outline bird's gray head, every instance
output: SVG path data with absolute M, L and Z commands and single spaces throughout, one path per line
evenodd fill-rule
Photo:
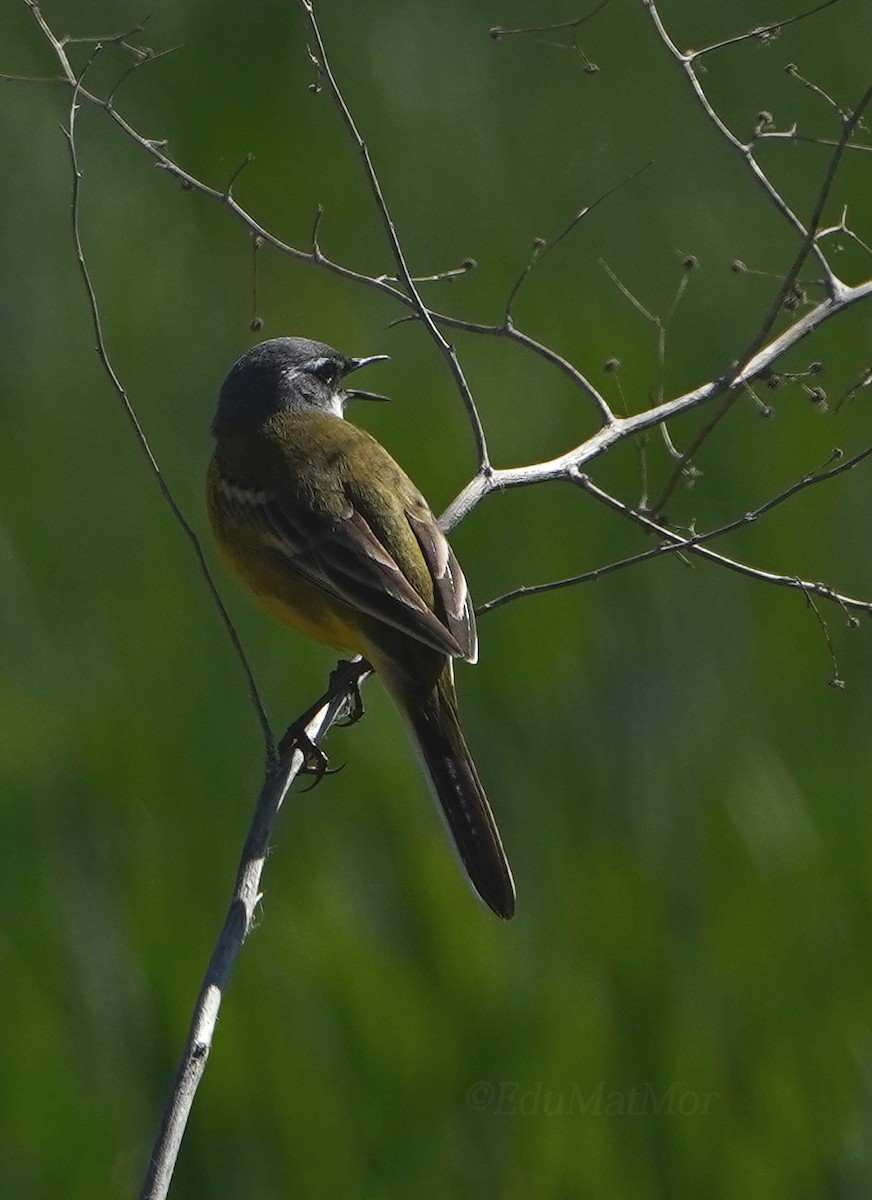
M 347 401 L 354 398 L 384 400 L 388 398 L 373 393 L 344 387 L 344 380 L 352 372 L 370 363 L 387 359 L 386 354 L 360 358 L 347 357 L 328 345 L 305 338 L 287 337 L 266 341 L 252 348 L 235 363 L 222 386 L 212 428 L 215 435 L 234 429 L 260 424 L 278 412 L 325 412 L 341 418 Z

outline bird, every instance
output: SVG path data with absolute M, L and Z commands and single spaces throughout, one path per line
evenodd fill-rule
M 478 646 L 474 610 L 463 572 L 425 498 L 387 450 L 368 433 L 344 418 L 347 403 L 357 400 L 385 401 L 385 396 L 346 386 L 350 374 L 389 356 L 348 357 L 325 343 L 302 337 L 279 337 L 256 344 L 234 364 L 221 387 L 211 430 L 216 443 L 207 474 L 207 509 L 217 547 L 231 572 L 271 615 L 294 630 L 343 653 L 361 654 L 385 685 L 407 727 L 461 863 L 476 894 L 499 918 L 510 919 L 515 911 L 515 886 L 496 822 L 460 726 L 454 680 L 454 659 L 476 662 Z

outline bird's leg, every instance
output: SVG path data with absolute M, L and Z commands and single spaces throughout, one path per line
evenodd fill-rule
M 343 717 L 336 723 L 342 727 L 348 727 L 358 722 L 363 716 L 365 711 L 360 690 L 360 683 L 362 679 L 362 659 L 348 660 L 342 659 L 331 673 L 329 678 L 330 690 L 348 689 L 348 694 Z
M 351 725 L 361 718 L 364 712 L 359 685 L 372 668 L 365 660 L 359 658 L 354 660 L 341 660 L 330 676 L 328 691 L 286 730 L 278 745 L 279 761 L 285 761 L 298 749 L 305 757 L 300 773 L 314 776 L 313 787 L 327 775 L 337 774 L 343 767 L 330 769 L 327 755 L 307 734 L 306 729 L 315 716 L 328 703 L 335 703 L 344 691 L 348 697 L 341 703 L 345 713 L 344 719 L 335 723 L 343 725 Z

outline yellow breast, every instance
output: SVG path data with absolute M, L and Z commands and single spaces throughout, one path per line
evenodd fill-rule
M 259 530 L 225 517 L 215 505 L 209 504 L 210 518 L 217 545 L 229 569 L 263 607 L 279 620 L 304 635 L 340 651 L 363 654 L 358 614 L 348 605 L 316 586 L 295 570 L 291 562 L 285 559 L 262 540 Z

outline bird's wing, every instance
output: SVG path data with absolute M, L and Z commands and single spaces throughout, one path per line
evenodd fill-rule
M 462 651 L 465 659 L 472 663 L 477 662 L 478 646 L 474 610 L 464 575 L 450 545 L 429 510 L 423 508 L 415 513 L 407 509 L 406 517 L 419 545 L 433 581 L 435 592 L 441 603 L 447 627 Z
M 467 657 L 467 645 L 454 634 L 455 617 L 446 626 L 418 593 L 357 506 L 346 498 L 343 509 L 328 515 L 290 503 L 269 490 L 233 482 L 219 472 L 215 486 L 216 498 L 227 517 L 258 527 L 271 545 L 296 571 L 330 595 L 442 653 L 456 657 Z M 441 596 L 443 584 L 434 574 L 434 584 Z M 429 567 L 428 553 L 422 544 L 422 551 Z M 449 551 L 448 566 L 456 563 Z M 422 537 L 413 525 L 419 545 Z

